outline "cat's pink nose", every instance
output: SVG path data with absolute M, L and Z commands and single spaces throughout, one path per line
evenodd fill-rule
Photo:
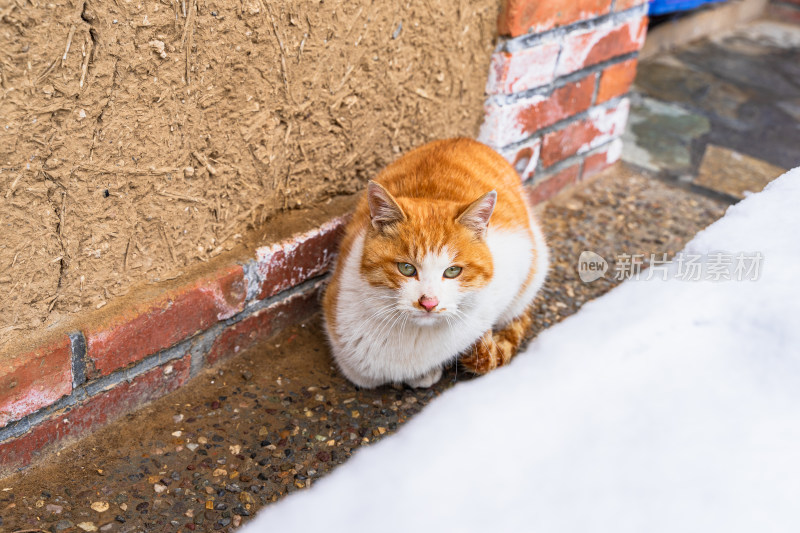
M 419 300 L 420 305 L 426 309 L 426 311 L 430 312 L 437 306 L 439 302 L 436 297 L 432 297 L 422 296 Z

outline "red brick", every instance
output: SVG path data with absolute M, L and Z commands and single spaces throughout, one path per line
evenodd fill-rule
M 504 106 L 490 104 L 486 106 L 484 122 L 481 127 L 479 139 L 490 146 L 501 147 L 524 140 L 537 131 L 585 110 L 590 107 L 597 74 L 592 74 L 586 77 L 553 90 L 550 95 L 535 95 Z
M 330 267 L 334 259 L 347 217 L 342 216 L 333 219 L 310 231 L 274 245 L 262 247 L 257 250 L 257 266 L 262 282 L 258 299 L 264 299 L 326 272 Z
M 87 369 L 90 377 L 106 375 L 168 347 L 242 311 L 244 307 L 246 296 L 246 287 L 242 266 L 235 265 L 217 271 L 190 284 L 168 292 L 144 304 L 138 305 L 95 326 L 86 328 L 87 353 L 94 368 Z
M 0 356 L 0 428 L 10 423 L 51 404 L 72 391 L 71 346 L 69 338 L 65 335 L 31 351 Z
M 520 110 L 516 117 L 516 121 L 525 132 L 533 132 L 553 124 L 563 119 L 586 110 L 590 107 L 597 74 L 593 74 L 575 82 L 565 85 L 554 90 L 548 99 L 538 104 L 530 106 Z
M 576 30 L 565 36 L 559 61 L 556 71 L 556 76 L 562 76 L 567 74 L 612 58 L 639 50 L 644 43 L 647 27 L 647 17 L 641 16 L 616 25 L 610 22 L 603 24 L 591 29 L 581 30 Z
M 629 102 L 626 98 L 616 106 L 609 109 L 597 108 L 591 109 L 587 118 L 574 122 L 559 130 L 554 131 L 544 136 L 540 158 L 543 167 L 548 167 L 570 156 L 588 151 L 612 140 L 623 132 L 629 111 Z
M 260 310 L 239 322 L 230 326 L 221 332 L 214 342 L 206 356 L 206 365 L 213 365 L 253 346 L 265 340 L 287 327 L 310 317 L 319 310 L 319 291 L 322 286 L 321 282 L 316 289 L 293 295 L 270 306 Z
M 501 35 L 508 35 L 514 37 L 530 32 L 538 33 L 555 27 L 570 24 L 578 21 L 596 17 L 609 12 L 612 0 L 505 0 L 501 5 L 501 9 L 498 21 L 498 30 Z
M 534 184 L 532 186 L 526 187 L 531 204 L 535 205 L 551 198 L 562 190 L 578 181 L 580 170 L 580 161 L 550 176 L 545 179 Z
M 647 0 L 617 0 L 614 7 L 614 11 L 617 12 L 623 11 L 643 4 L 647 2 Z
M 548 84 L 554 79 L 555 68 L 560 48 L 560 44 L 554 41 L 540 43 L 534 47 L 512 52 L 498 52 L 492 55 L 490 69 L 486 89 L 486 94 L 512 94 Z
M 536 138 L 526 142 L 526 143 L 513 149 L 503 151 L 502 154 L 512 165 L 520 176 L 521 181 L 525 181 L 533 177 L 538 163 L 541 145 L 541 138 Z
M 190 356 L 186 355 L 182 358 L 153 369 L 129 382 L 123 382 L 112 388 L 89 398 L 83 402 L 59 413 L 34 427 L 28 432 L 14 439 L 0 443 L 0 476 L 9 473 L 12 469 L 26 466 L 49 451 L 62 447 L 70 441 L 86 435 L 148 401 L 158 398 L 180 387 L 189 379 L 190 363 Z
M 586 179 L 598 173 L 614 164 L 620 158 L 622 150 L 622 143 L 621 139 L 616 139 L 610 143 L 605 147 L 597 152 L 590 154 L 585 157 L 583 171 L 581 179 Z
M 602 72 L 597 97 L 596 103 L 601 103 L 609 100 L 617 96 L 627 93 L 636 75 L 637 59 L 633 58 L 608 67 Z
M 800 24 L 800 7 L 796 7 L 792 5 L 783 5 L 772 2 L 768 7 L 768 13 L 771 18 L 778 19 L 784 22 Z

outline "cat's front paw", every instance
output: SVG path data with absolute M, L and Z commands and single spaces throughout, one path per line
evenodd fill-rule
M 406 384 L 413 388 L 429 388 L 441 379 L 443 372 L 442 367 L 437 367 L 417 378 L 406 380 Z
M 485 332 L 476 342 L 461 358 L 460 362 L 465 369 L 476 374 L 485 374 L 496 368 L 502 364 L 502 362 L 492 330 Z

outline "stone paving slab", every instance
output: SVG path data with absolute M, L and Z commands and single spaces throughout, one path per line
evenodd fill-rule
M 787 170 L 758 159 L 747 156 L 725 148 L 713 145 L 708 145 L 701 163 L 698 176 L 694 182 L 697 185 L 741 199 L 748 193 L 760 192 L 769 182 L 783 174 Z
M 354 452 L 395 432 L 429 402 L 459 381 L 473 379 L 455 366 L 448 369 L 442 381 L 428 391 L 386 386 L 373 390 L 357 390 L 334 369 L 318 319 L 286 330 L 266 343 L 246 351 L 216 369 L 207 370 L 186 387 L 117 422 L 40 464 L 0 481 L 0 531 L 37 530 L 64 532 L 99 531 L 228 531 L 250 518 L 258 509 L 307 486 L 349 458 Z M 619 283 L 615 276 L 617 254 L 675 254 L 698 231 L 721 216 L 728 205 L 649 178 L 617 164 L 571 193 L 544 205 L 540 210 L 554 258 L 548 280 L 535 305 L 535 333 L 566 318 Z M 588 249 L 610 260 L 607 275 L 589 284 L 580 282 L 576 269 L 579 254 Z M 498 468 L 513 468 L 498 456 Z
M 693 113 L 674 103 L 666 102 L 652 98 L 637 95 L 632 98 L 631 112 L 625 133 L 623 135 L 623 160 L 654 172 L 667 174 L 677 178 L 691 177 L 694 171 L 693 154 L 693 145 L 711 130 L 709 120 L 701 114 Z
M 697 42 L 672 52 L 640 62 L 634 89 L 641 97 L 632 99 L 631 115 L 625 137 L 628 145 L 622 159 L 672 178 L 690 180 L 697 175 L 707 143 L 716 145 L 788 170 L 800 164 L 800 26 L 760 21 L 730 33 Z M 708 129 L 696 128 L 686 132 L 674 124 L 680 115 L 679 123 L 707 121 Z

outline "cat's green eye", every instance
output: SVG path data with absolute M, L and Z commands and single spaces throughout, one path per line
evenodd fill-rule
M 456 278 L 462 271 L 462 267 L 454 266 L 452 266 L 447 268 L 444 272 L 444 277 L 452 279 L 452 278 Z
M 397 263 L 398 269 L 404 276 L 410 277 L 416 275 L 416 268 L 412 265 L 408 263 Z

